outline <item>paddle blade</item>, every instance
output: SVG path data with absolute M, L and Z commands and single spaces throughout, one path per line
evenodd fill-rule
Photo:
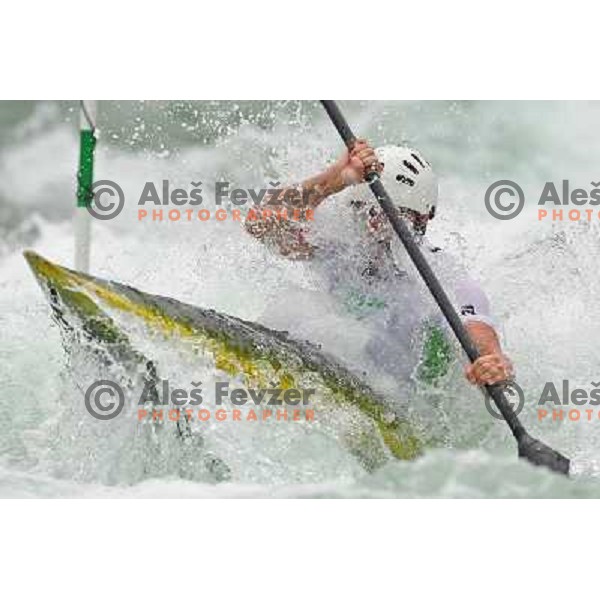
M 544 466 L 555 472 L 569 476 L 570 460 L 555 450 L 525 433 L 520 438 L 518 444 L 518 456 L 525 459 L 537 466 Z

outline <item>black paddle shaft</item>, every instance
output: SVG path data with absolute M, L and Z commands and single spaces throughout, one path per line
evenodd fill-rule
M 372 171 L 366 178 L 369 186 L 427 286 L 471 362 L 479 359 L 479 354 L 448 297 L 420 250 L 408 228 L 399 216 L 377 173 Z M 555 450 L 529 435 L 519 420 L 511 405 L 507 399 L 500 384 L 484 386 L 508 425 L 517 441 L 519 456 L 538 466 L 544 466 L 555 472 L 568 475 L 570 467 L 570 460 Z M 357 139 L 334 101 L 321 101 L 331 120 L 348 148 L 351 149 Z
M 377 173 L 373 172 L 367 178 L 369 186 L 428 288 L 471 362 L 477 360 L 480 355 L 468 334 L 460 318 L 431 268 L 426 260 L 408 228 L 398 214 Z M 486 385 L 485 388 L 509 426 L 518 442 L 527 433 L 499 385 Z M 355 142 L 356 138 L 338 107 L 335 101 L 322 100 L 322 104 L 347 147 L 351 149 Z

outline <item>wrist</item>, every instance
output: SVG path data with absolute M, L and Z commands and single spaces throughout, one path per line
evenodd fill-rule
M 342 160 L 335 163 L 324 172 L 324 182 L 328 193 L 327 195 L 339 192 L 352 185 L 353 182 L 348 178 L 344 176 L 344 173 L 346 165 Z
M 488 324 L 478 321 L 469 321 L 465 326 L 480 355 L 503 354 L 499 339 L 494 329 Z
M 308 202 L 309 206 L 314 208 L 318 206 L 325 198 L 342 190 L 346 187 L 343 181 L 340 168 L 334 164 L 317 176 L 311 180 L 304 182 L 303 187 L 308 193 Z

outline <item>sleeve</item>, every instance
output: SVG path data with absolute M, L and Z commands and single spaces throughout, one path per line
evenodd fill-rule
M 493 317 L 488 297 L 478 282 L 473 278 L 450 256 L 437 247 L 429 247 L 430 252 L 435 255 L 435 272 L 443 282 L 445 288 L 459 315 L 464 323 L 475 321 L 486 323 L 500 334 L 496 321 Z
M 458 312 L 464 322 L 475 321 L 483 322 L 497 330 L 496 323 L 492 316 L 488 297 L 478 283 L 474 280 L 468 277 L 464 277 L 455 284 L 454 294 Z

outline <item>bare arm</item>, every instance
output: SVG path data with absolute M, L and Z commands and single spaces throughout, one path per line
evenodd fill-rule
M 351 151 L 346 153 L 333 165 L 321 173 L 306 180 L 297 186 L 293 186 L 266 194 L 259 209 L 249 211 L 245 223 L 246 230 L 255 238 L 269 245 L 284 256 L 294 259 L 310 259 L 316 249 L 305 239 L 315 210 L 326 198 L 341 191 L 351 185 L 364 181 L 365 173 L 371 168 L 380 168 L 374 151 L 364 140 L 358 140 Z
M 473 363 L 468 365 L 465 370 L 465 375 L 470 382 L 477 385 L 492 384 L 508 380 L 513 377 L 513 365 L 502 350 L 498 335 L 493 327 L 481 321 L 468 321 L 465 325 L 468 333 L 473 341 L 481 356 Z

